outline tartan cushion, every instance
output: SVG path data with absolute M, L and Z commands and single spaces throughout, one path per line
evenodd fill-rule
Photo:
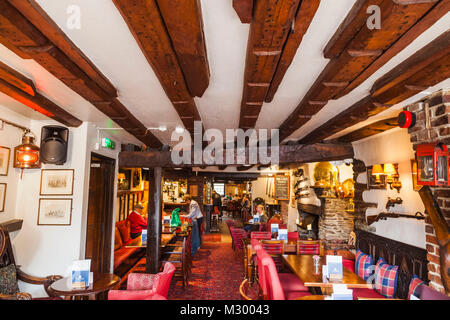
M 409 288 L 408 295 L 408 299 L 410 299 L 410 296 L 413 295 L 419 298 L 420 296 L 420 294 L 418 288 L 422 285 L 426 283 L 420 279 L 417 275 L 414 275 L 410 283 Z
M 320 253 L 320 245 L 318 244 L 299 244 L 298 247 L 298 254 L 315 255 L 319 255 Z
M 395 296 L 397 283 L 398 271 L 398 266 L 392 265 L 387 264 L 381 257 L 376 264 L 375 273 L 375 290 L 379 293 L 388 298 L 394 298 Z
M 372 256 L 364 253 L 362 251 L 358 250 L 357 250 L 355 262 L 355 270 L 357 275 L 364 280 L 367 280 L 371 274 L 371 267 L 373 263 Z

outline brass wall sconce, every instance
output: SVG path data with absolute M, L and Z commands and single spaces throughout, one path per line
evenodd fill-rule
M 389 184 L 391 190 L 396 189 L 399 194 L 402 184 L 399 180 L 398 169 L 398 164 L 386 163 L 388 164 L 384 164 L 384 173 L 386 176 L 386 183 Z

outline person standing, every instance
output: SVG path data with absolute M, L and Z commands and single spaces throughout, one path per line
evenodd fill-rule
M 214 212 L 220 216 L 218 217 L 222 217 L 222 203 L 221 196 L 214 190 L 213 189 L 213 194 L 212 196 L 213 200 Z
M 130 223 L 130 235 L 131 239 L 134 239 L 138 237 L 142 234 L 142 229 L 147 229 L 148 220 L 144 217 L 143 211 L 144 207 L 140 204 L 136 204 L 138 205 L 135 205 L 134 210 L 129 214 L 128 218 L 127 218 Z
M 189 213 L 186 215 L 181 215 L 184 217 L 192 220 L 193 225 L 192 230 L 192 240 L 191 246 L 192 250 L 191 252 L 193 256 L 201 246 L 201 237 L 200 230 L 203 220 L 203 215 L 199 206 L 197 202 L 189 195 L 185 195 L 183 199 L 188 204 L 189 208 Z

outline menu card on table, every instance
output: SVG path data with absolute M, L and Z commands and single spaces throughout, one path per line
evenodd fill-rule
M 143 246 L 146 246 L 147 242 L 147 231 L 149 230 L 143 229 L 141 235 L 141 242 Z
M 167 215 L 163 217 L 163 224 L 170 224 L 171 220 L 171 216 L 169 215 Z
M 288 230 L 286 229 L 279 229 L 278 232 L 278 236 L 277 240 L 283 240 L 287 241 L 288 239 Z
M 253 218 L 253 222 L 255 223 L 259 223 L 260 222 L 260 218 L 259 215 L 254 215 Z
M 326 256 L 327 272 L 327 276 L 330 281 L 341 281 L 343 278 L 343 273 L 342 256 L 338 256 L 328 255 Z
M 353 290 L 347 288 L 347 285 L 343 284 L 333 284 L 333 288 L 332 299 L 335 300 L 353 300 Z
M 72 288 L 84 288 L 88 287 L 91 282 L 91 278 L 92 276 L 90 270 L 90 268 L 91 260 L 89 259 L 85 260 L 77 260 L 73 262 L 72 267 Z
M 276 239 L 278 238 L 279 224 L 271 224 L 271 237 L 272 239 Z

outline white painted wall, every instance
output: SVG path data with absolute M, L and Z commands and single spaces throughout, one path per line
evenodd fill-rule
M 397 128 L 353 143 L 355 154 L 355 158 L 364 161 L 367 167 L 375 164 L 394 163 L 399 163 L 399 178 L 402 183 L 402 187 L 399 194 L 396 190 L 375 190 L 365 191 L 362 198 L 367 202 L 379 203 L 377 208 L 369 208 L 366 213 L 368 215 L 377 214 L 381 212 L 386 212 L 385 206 L 389 197 L 394 198 L 399 197 L 403 200 L 403 204 L 391 208 L 390 212 L 409 214 L 413 214 L 418 211 L 424 213 L 424 206 L 418 193 L 413 190 L 412 181 L 410 160 L 415 157 L 409 135 L 405 129 Z M 396 218 L 377 222 L 372 225 L 376 228 L 376 234 L 425 249 L 425 225 L 423 220 L 418 220 L 406 218 Z M 366 174 L 360 174 L 357 180 L 362 183 L 366 183 L 367 179 Z
M 62 166 L 42 164 L 42 169 L 74 169 L 74 191 L 73 196 L 57 198 L 73 198 L 73 204 L 71 226 L 37 226 L 39 199 L 44 197 L 39 195 L 41 174 L 41 169 L 32 169 L 24 171 L 22 180 L 20 180 L 20 171 L 11 167 L 8 177 L 0 177 L 0 182 L 8 182 L 7 212 L 0 213 L 0 223 L 15 218 L 24 220 L 22 230 L 10 234 L 17 265 L 21 265 L 23 271 L 35 276 L 45 276 L 53 274 L 67 275 L 73 260 L 84 259 L 89 185 L 89 174 L 91 151 L 116 160 L 116 175 L 118 170 L 118 156 L 121 142 L 116 140 L 116 150 L 103 149 L 95 150 L 95 145 L 97 141 L 97 129 L 92 123 L 84 123 L 78 128 L 70 128 L 70 132 L 67 162 Z M 29 127 L 39 141 L 42 126 L 57 123 L 51 120 L 42 121 L 22 119 L 19 115 L 0 107 L 0 117 L 10 121 Z M 12 148 L 20 143 L 21 131 L 10 127 L 0 132 L 0 145 L 5 145 Z M 20 290 L 30 293 L 34 297 L 46 296 L 44 289 L 40 286 L 19 283 Z M 100 131 L 100 137 L 110 137 L 107 131 Z M 114 242 L 114 232 L 112 232 L 111 244 Z M 113 253 L 111 257 L 111 270 L 113 265 Z M 115 195 L 118 187 L 116 182 L 114 193 Z
M 15 127 L 5 124 L 0 132 L 0 146 L 6 147 L 10 148 L 10 154 L 8 174 L 7 176 L 0 176 L 0 183 L 6 183 L 7 187 L 5 204 L 5 208 L 4 212 L 0 212 L 0 222 L 4 222 L 9 220 L 14 219 L 16 210 L 16 199 L 20 174 L 20 170 L 12 168 L 13 160 L 14 148 L 21 143 L 21 138 L 23 134 L 23 131 Z M 0 118 L 14 123 L 20 126 L 26 127 L 30 127 L 30 120 L 23 116 L 5 108 L 0 108 Z

